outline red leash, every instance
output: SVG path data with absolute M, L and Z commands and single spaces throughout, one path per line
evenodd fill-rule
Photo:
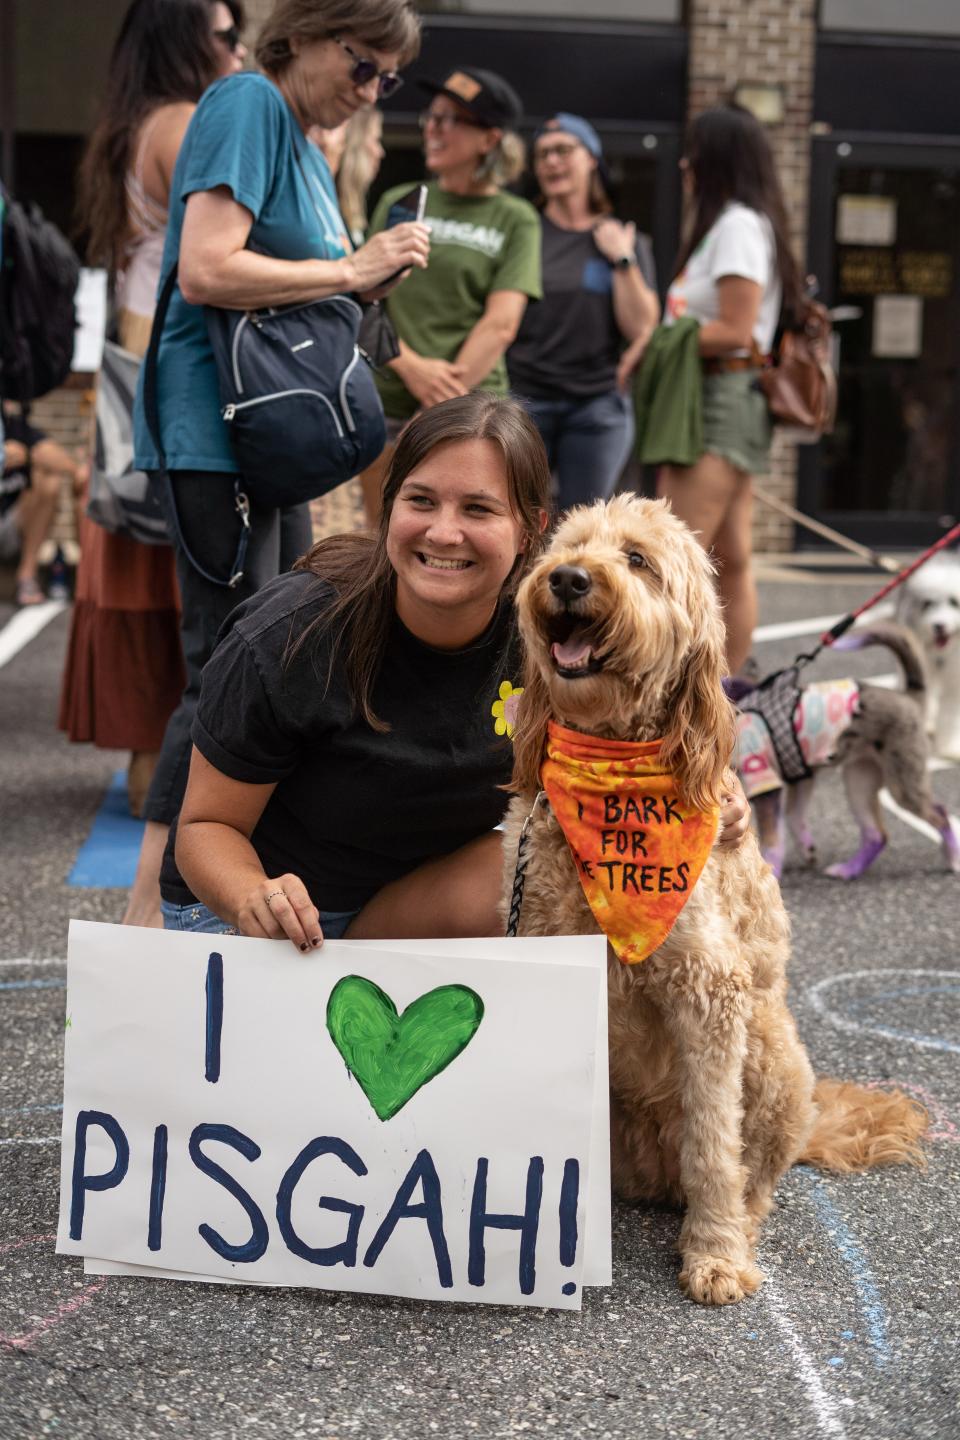
M 825 646 L 829 646 L 849 629 L 859 617 L 878 603 L 901 584 L 935 554 L 947 547 L 953 540 L 960 539 L 960 522 L 939 540 L 895 576 L 879 591 L 854 611 L 844 617 L 820 637 L 816 653 Z
M 933 545 L 891 579 L 884 587 L 855 610 L 841 618 L 831 629 L 823 633 L 814 650 L 797 656 L 794 666 L 798 667 L 808 664 L 817 657 L 822 649 L 830 646 L 854 624 L 858 618 L 886 597 L 935 554 L 942 550 L 960 537 L 960 522 Z

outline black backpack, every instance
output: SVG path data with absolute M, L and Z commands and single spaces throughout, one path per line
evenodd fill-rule
M 67 240 L 34 204 L 24 206 L 3 194 L 2 251 L 0 255 L 0 396 L 26 405 L 62 384 L 70 370 L 77 322 L 74 301 L 80 271 L 79 260 Z

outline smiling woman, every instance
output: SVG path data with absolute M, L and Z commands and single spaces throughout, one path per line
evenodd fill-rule
M 513 761 L 503 706 L 520 671 L 511 598 L 542 543 L 549 479 L 542 441 L 523 409 L 507 398 L 478 393 L 442 404 L 416 417 L 401 437 L 387 476 L 379 533 L 332 537 L 314 546 L 292 575 L 280 577 L 235 611 L 203 676 L 189 782 L 174 844 L 169 845 L 161 885 L 168 928 L 236 930 L 247 935 L 289 938 L 304 951 L 347 932 L 352 939 L 495 934 L 501 858 L 496 826 L 503 815 Z
M 124 917 L 132 924 L 160 923 L 157 877 L 168 828 L 183 798 L 202 667 L 212 652 L 218 630 L 234 606 L 291 565 L 311 541 L 307 506 L 285 508 L 251 501 L 221 413 L 216 365 L 204 307 L 243 311 L 313 302 L 343 293 L 378 294 L 398 273 L 426 264 L 430 236 L 423 225 L 401 224 L 351 253 L 331 174 L 322 153 L 305 138 L 311 124 L 331 129 L 397 87 L 399 68 L 417 54 L 420 22 L 409 0 L 280 0 L 259 34 L 256 57 L 262 72 L 237 74 L 211 87 L 198 106 L 184 137 L 172 192 L 161 274 L 177 276 L 160 336 L 156 370 L 159 447 L 146 424 L 142 378 L 136 413 L 136 465 L 150 473 L 173 538 L 182 606 L 181 630 L 188 677 L 183 696 L 170 720 L 143 813 L 148 822 L 137 885 L 144 902 Z

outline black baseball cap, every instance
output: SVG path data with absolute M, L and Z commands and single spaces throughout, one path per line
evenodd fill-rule
M 442 81 L 418 80 L 419 88 L 430 95 L 443 94 L 465 108 L 479 123 L 492 128 L 515 128 L 521 123 L 523 114 L 522 102 L 514 89 L 502 77 L 491 71 L 477 68 L 460 67 L 449 73 Z

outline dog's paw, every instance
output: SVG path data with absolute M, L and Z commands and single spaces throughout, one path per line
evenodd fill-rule
M 748 1262 L 737 1264 L 721 1257 L 697 1257 L 686 1261 L 679 1277 L 680 1289 L 691 1299 L 701 1304 L 722 1305 L 737 1303 L 758 1290 L 763 1281 L 762 1273 L 756 1266 Z

